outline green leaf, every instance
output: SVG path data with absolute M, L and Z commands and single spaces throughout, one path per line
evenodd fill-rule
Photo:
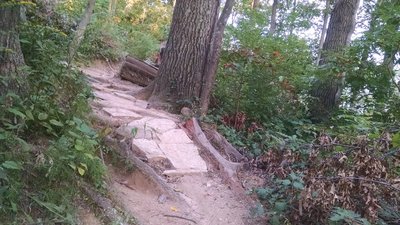
M 14 202 L 10 202 L 12 211 L 15 212 L 17 212 L 17 206 Z
M 28 119 L 30 120 L 34 120 L 34 117 L 31 111 L 29 110 L 28 109 L 25 113 Z
M 22 166 L 18 163 L 14 161 L 4 161 L 6 162 L 2 163 L 2 167 L 6 169 L 21 170 L 22 168 Z
M 393 147 L 398 148 L 396 147 L 400 147 L 400 132 L 399 132 L 392 137 L 392 141 Z
M 293 187 L 299 190 L 303 190 L 304 189 L 304 185 L 300 182 L 297 181 L 293 182 Z
M 63 123 L 60 122 L 56 120 L 52 119 L 49 121 L 49 122 L 54 125 L 56 126 L 63 127 Z
M 74 146 L 76 150 L 81 151 L 85 150 L 83 149 L 85 148 L 81 145 L 77 144 Z
M 291 184 L 291 181 L 287 179 L 283 180 L 280 181 L 282 185 L 287 186 Z
M 133 137 L 136 137 L 138 130 L 138 129 L 139 128 L 135 127 L 131 129 L 131 133 Z
M 93 158 L 95 157 L 91 154 L 87 153 L 83 154 L 91 160 L 95 159 Z
M 77 138 L 81 138 L 81 136 L 76 133 L 72 131 L 68 131 L 69 134 L 73 137 Z
M 39 113 L 38 118 L 40 120 L 46 120 L 48 118 L 48 114 L 44 113 Z
M 274 207 L 277 211 L 282 212 L 286 209 L 287 205 L 287 202 L 283 201 L 278 201 L 274 203 L 275 207 Z
M 80 164 L 86 171 L 88 169 L 87 165 L 84 163 L 80 163 Z
M 23 119 L 27 118 L 26 117 L 25 114 L 24 114 L 16 109 L 12 108 L 10 108 L 6 110 L 10 112 L 13 114 L 22 118 Z
M 0 140 L 5 140 L 6 138 L 6 136 L 4 134 L 0 133 Z
M 74 170 L 76 170 L 76 165 L 73 163 L 69 163 L 68 165 Z
M 85 173 L 85 169 L 81 167 L 78 167 L 78 172 L 82 177 Z
M 4 171 L 4 170 L 1 166 L 0 169 L 0 180 L 3 179 L 4 180 L 8 180 L 6 171 Z

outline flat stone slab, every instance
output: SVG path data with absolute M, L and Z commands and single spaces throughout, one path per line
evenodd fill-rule
M 137 130 L 136 134 L 134 138 L 137 139 L 157 139 L 157 136 L 154 130 L 150 129 L 146 124 L 148 120 L 155 119 L 151 117 L 143 117 L 142 119 L 136 120 L 135 120 L 124 126 L 119 127 L 116 131 L 119 134 L 126 137 L 133 137 L 132 132 L 132 130 L 136 128 Z
M 180 171 L 189 170 L 195 170 L 199 172 L 207 172 L 207 166 L 204 160 L 200 156 L 197 147 L 193 144 L 170 144 L 160 143 L 159 146 L 161 150 L 166 156 L 172 164 L 176 170 L 182 170 Z
M 182 129 L 173 129 L 159 135 L 158 136 L 162 144 L 193 144 L 193 142 Z
M 148 159 L 155 158 L 162 158 L 166 159 L 166 157 L 164 153 L 161 150 L 158 145 L 154 140 L 142 139 L 133 139 L 132 142 L 132 146 L 133 150 L 136 150 L 141 152 L 145 154 L 145 155 Z
M 157 133 L 161 134 L 173 129 L 177 128 L 177 126 L 175 122 L 171 120 L 167 119 L 157 118 L 153 118 L 155 119 L 151 119 L 146 122 L 146 127 L 157 132 Z
M 141 115 L 138 114 L 129 110 L 121 108 L 104 108 L 102 109 L 110 115 L 110 116 L 115 117 L 128 117 L 137 118 L 141 118 Z

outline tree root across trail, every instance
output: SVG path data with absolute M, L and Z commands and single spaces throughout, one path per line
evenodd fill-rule
M 118 69 L 100 62 L 95 62 L 91 67 L 83 69 L 93 89 L 95 97 L 91 105 L 105 137 L 104 142 L 121 160 L 114 164 L 107 165 L 109 177 L 108 188 L 113 204 L 120 208 L 128 214 L 134 215 L 140 224 L 149 225 L 153 224 L 174 225 L 186 224 L 219 225 L 238 225 L 257 224 L 249 215 L 249 209 L 254 203 L 244 193 L 237 176 L 237 171 L 241 166 L 240 162 L 243 157 L 221 136 L 208 130 L 205 134 L 195 119 L 188 120 L 185 124 L 181 124 L 179 117 L 157 109 L 148 109 L 146 101 L 137 99 L 132 96 L 144 88 L 120 79 L 115 75 Z M 210 134 L 214 139 L 210 142 L 207 138 Z

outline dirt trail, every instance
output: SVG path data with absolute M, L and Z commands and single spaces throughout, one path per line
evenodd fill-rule
M 132 142 L 132 152 L 150 165 L 184 201 L 185 203 L 174 201 L 168 198 L 151 182 L 138 172 L 126 173 L 109 165 L 109 171 L 111 182 L 112 196 L 125 211 L 132 213 L 142 225 L 187 225 L 191 224 L 212 225 L 243 225 L 254 224 L 249 217 L 249 208 L 251 204 L 242 191 L 238 192 L 233 190 L 211 171 L 211 166 L 200 156 L 198 148 L 178 125 L 179 121 L 178 116 L 154 109 L 147 109 L 147 102 L 132 97 L 132 95 L 142 88 L 116 76 L 117 66 L 97 62 L 89 67 L 82 70 L 87 76 L 94 93 L 95 98 L 91 104 L 94 111 L 98 118 L 112 125 L 117 133 Z

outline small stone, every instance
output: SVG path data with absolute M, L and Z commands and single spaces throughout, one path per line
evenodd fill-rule
M 192 117 L 194 113 L 193 112 L 190 108 L 186 107 L 183 107 L 181 110 L 181 114 L 185 117 Z
M 158 201 L 160 204 L 164 204 L 167 200 L 167 196 L 163 194 L 161 194 L 160 196 L 159 194 Z

